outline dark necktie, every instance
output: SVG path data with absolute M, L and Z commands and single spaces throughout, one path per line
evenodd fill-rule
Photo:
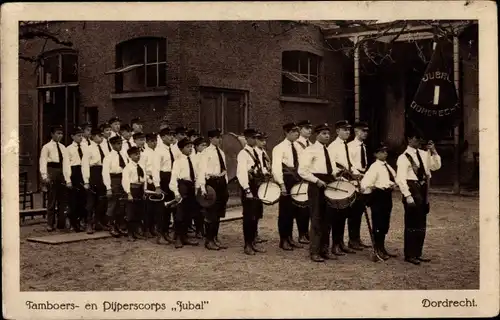
M 123 169 L 125 166 L 125 162 L 120 152 L 117 152 L 119 156 L 119 166 Z
M 390 181 L 394 183 L 395 183 L 395 178 L 388 166 L 387 163 L 384 163 L 385 168 L 386 168 L 389 175 Z
M 137 169 L 138 181 L 140 184 L 140 179 L 143 178 L 144 178 L 144 171 L 138 163 L 137 165 Z
M 58 150 L 59 163 L 61 163 L 62 165 L 63 161 L 63 157 L 62 152 L 61 150 L 58 142 L 56 142 L 57 152 Z
M 333 172 L 332 164 L 330 158 L 327 148 L 325 145 L 323 145 L 325 158 L 326 163 L 327 173 L 329 175 L 331 175 Z
M 105 141 L 107 141 L 108 151 L 111 152 L 112 150 L 111 146 L 108 139 Z
M 257 163 L 257 167 L 259 167 L 260 169 L 261 165 L 260 158 L 257 153 L 255 149 L 254 148 L 253 153 Z
M 81 144 L 78 143 L 77 145 L 78 149 L 77 148 L 78 152 L 78 154 L 81 162 L 83 155 L 83 153 L 81 148 Z
M 127 140 L 128 148 L 130 149 L 132 146 L 130 142 L 130 141 Z
M 298 167 L 298 157 L 297 152 L 293 144 L 293 143 L 292 141 L 291 145 L 293 161 L 293 167 L 296 168 Z
M 174 157 L 170 147 L 169 146 L 169 151 L 171 163 L 171 167 L 172 166 L 174 161 Z
M 190 157 L 186 157 L 188 158 L 189 172 L 189 174 L 191 181 L 195 182 L 195 175 L 193 165 Z
M 420 180 L 424 180 L 426 175 L 425 170 L 422 159 L 418 150 L 417 148 L 416 152 L 419 165 L 417 172 L 418 177 L 416 177 Z
M 365 145 L 363 144 L 361 144 L 361 166 L 364 170 L 365 169 L 367 165 L 366 156 Z
M 344 141 L 344 143 L 346 155 L 347 160 L 348 164 L 348 170 L 350 171 L 352 167 L 352 162 L 351 164 L 348 148 L 347 141 Z
M 306 140 L 306 145 L 307 147 L 311 145 L 310 144 L 309 140 Z
M 218 154 L 219 163 L 221 171 L 221 173 L 226 170 L 226 167 L 221 153 L 219 148 L 217 147 L 216 146 L 217 156 Z
M 104 153 L 101 146 L 99 145 L 97 145 L 99 150 L 101 163 L 103 162 L 104 157 Z

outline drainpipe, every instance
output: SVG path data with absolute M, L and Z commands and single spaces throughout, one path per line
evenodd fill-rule
M 359 121 L 360 115 L 360 104 L 359 71 L 359 47 L 358 43 L 359 39 L 359 36 L 354 36 L 353 39 L 355 47 L 354 54 L 354 105 L 355 121 Z
M 460 194 L 460 166 L 461 162 L 460 149 L 460 121 L 458 125 L 454 129 L 454 160 L 455 164 L 454 169 L 453 194 Z M 454 82 L 456 91 L 459 103 L 461 103 L 460 93 L 459 88 L 460 83 L 459 66 L 459 41 L 457 36 L 453 36 L 453 60 Z

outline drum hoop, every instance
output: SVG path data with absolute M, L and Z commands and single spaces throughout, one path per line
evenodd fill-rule
M 273 205 L 277 203 L 278 202 L 280 197 L 279 194 L 278 195 L 274 201 L 270 201 L 266 199 L 259 198 L 262 203 L 266 205 Z M 258 192 L 265 184 L 267 184 L 269 188 L 270 185 L 274 185 L 274 187 L 279 189 L 279 185 L 276 183 L 271 181 L 268 181 L 261 183 L 258 188 Z M 266 191 L 265 189 L 266 193 L 265 195 L 267 195 L 267 189 Z

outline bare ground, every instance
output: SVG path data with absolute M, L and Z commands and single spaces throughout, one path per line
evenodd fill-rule
M 277 219 L 277 207 L 265 207 L 265 217 L 260 224 L 260 234 L 269 240 L 265 245 L 267 253 L 249 257 L 242 253 L 242 232 L 241 221 L 223 223 L 220 232 L 220 239 L 231 247 L 226 251 L 208 251 L 201 247 L 187 247 L 177 250 L 170 245 L 159 245 L 144 241 L 130 243 L 123 239 L 102 239 L 59 245 L 36 244 L 26 241 L 27 237 L 46 234 L 45 225 L 21 226 L 21 291 L 100 291 L 123 290 L 348 290 L 479 289 L 479 199 L 475 197 L 461 197 L 435 194 L 431 199 L 431 212 L 428 218 L 428 230 L 424 252 L 433 262 L 417 266 L 405 263 L 401 257 L 403 242 L 403 212 L 399 197 L 394 199 L 394 206 L 387 247 L 398 252 L 401 256 L 382 263 L 374 263 L 368 260 L 368 250 L 324 263 L 313 263 L 308 259 L 307 248 L 285 253 L 278 248 Z M 365 243 L 369 241 L 365 220 L 363 220 L 362 232 Z

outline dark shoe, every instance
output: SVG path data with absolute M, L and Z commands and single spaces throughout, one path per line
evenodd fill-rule
M 253 249 L 250 245 L 245 245 L 244 249 L 244 253 L 247 255 L 255 255 L 255 251 Z
M 431 260 L 431 259 L 419 257 L 416 258 L 416 259 L 421 262 L 430 262 Z
M 184 245 L 197 246 L 199 245 L 198 241 L 192 239 L 186 238 L 182 242 Z
M 224 245 L 216 238 L 214 240 L 215 245 L 219 247 L 219 248 L 223 250 L 228 249 L 228 246 Z
M 378 250 L 376 251 L 380 257 L 384 260 L 388 260 L 390 257 L 390 256 L 386 254 L 381 250 Z
M 304 244 L 310 244 L 310 241 L 304 236 L 300 236 L 298 240 L 299 243 Z
M 403 260 L 410 263 L 411 263 L 415 265 L 420 265 L 420 261 L 416 258 L 410 258 L 408 257 Z
M 201 232 L 197 232 L 195 236 L 196 239 L 203 239 L 203 236 Z
M 205 248 L 209 250 L 220 250 L 220 246 L 219 248 L 213 241 L 210 241 L 205 243 Z
M 254 243 L 253 245 L 252 243 L 252 247 L 253 251 L 254 251 L 258 253 L 266 253 L 266 250 L 264 248 L 257 246 L 258 245 Z
M 348 244 L 348 248 L 359 251 L 362 251 L 364 247 L 360 244 L 356 242 L 351 242 L 351 240 Z
M 168 232 L 162 234 L 164 240 L 169 244 L 176 242 L 174 241 L 176 240 L 172 239 L 168 233 Z
M 293 248 L 289 242 L 284 240 L 280 241 L 279 247 L 284 250 L 287 251 L 292 251 L 293 249 Z
M 332 248 L 331 253 L 335 255 L 336 256 L 344 256 L 347 254 L 345 253 L 341 250 L 341 249 L 339 245 L 334 245 Z
M 336 255 L 332 254 L 329 253 L 329 252 L 325 252 L 319 255 L 326 260 L 338 260 L 338 257 Z
M 356 251 L 351 249 L 346 246 L 344 245 L 346 244 L 341 243 L 339 246 L 340 250 L 346 253 L 351 254 L 355 254 L 356 252 Z
M 49 226 L 45 229 L 49 232 L 52 232 L 56 229 L 53 227 Z
M 291 238 L 290 239 L 289 237 L 288 242 L 291 246 L 291 247 L 296 248 L 303 248 L 303 246 L 296 242 Z
M 91 223 L 87 224 L 87 228 L 86 233 L 88 234 L 92 234 L 94 233 L 94 229 L 93 229 L 91 224 L 89 224 Z
M 176 249 L 183 248 L 183 243 L 180 238 L 179 235 L 175 241 L 175 247 Z
M 325 260 L 324 258 L 319 255 L 315 254 L 314 255 L 310 255 L 312 256 L 310 257 L 312 261 L 317 262 L 324 262 Z
M 110 233 L 113 237 L 117 238 L 121 236 L 122 235 L 116 228 L 112 228 L 110 231 Z

